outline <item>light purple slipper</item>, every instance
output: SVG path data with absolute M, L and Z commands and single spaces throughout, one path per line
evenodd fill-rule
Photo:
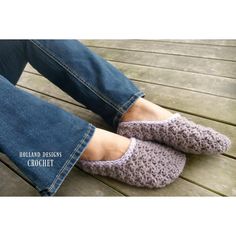
M 197 154 L 213 154 L 222 153 L 226 151 L 230 146 L 231 142 L 226 136 L 222 134 L 217 132 L 211 128 L 206 127 L 197 124 L 181 116 L 180 114 L 176 113 L 168 119 L 163 121 L 141 121 L 121 122 L 118 127 L 117 133 L 124 136 L 129 137 L 133 137 L 137 138 L 141 140 L 152 141 L 156 141 L 160 143 L 165 144 L 183 152 Z
M 78 164 L 81 169 L 89 173 L 94 174 L 110 177 L 126 183 L 132 185 L 140 187 L 158 188 L 163 187 L 169 184 L 175 180 L 180 174 L 185 166 L 186 158 L 184 154 L 166 146 L 151 142 L 138 140 L 134 138 L 131 138 L 131 142 L 129 147 L 125 154 L 121 158 L 117 160 L 111 161 L 99 161 L 79 160 Z

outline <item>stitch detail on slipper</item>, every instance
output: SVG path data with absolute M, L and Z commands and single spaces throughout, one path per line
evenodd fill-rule
M 185 166 L 186 158 L 184 154 L 166 146 L 152 142 L 137 140 L 131 137 L 131 142 L 129 147 L 125 154 L 121 158 L 117 160 L 111 161 L 97 161 L 79 160 L 78 164 L 81 169 L 89 173 L 94 174 L 110 177 L 126 183 L 132 185 L 140 187 L 156 188 L 160 188 L 165 186 L 173 182 L 180 174 Z
M 160 143 L 165 144 L 183 152 L 197 154 L 213 154 L 222 153 L 228 150 L 230 146 L 231 142 L 228 137 L 216 131 L 211 128 L 196 124 L 177 113 L 165 121 L 141 121 L 121 122 L 118 127 L 117 132 L 119 134 L 128 137 L 133 137 L 137 138 L 141 140 L 151 141 L 155 141 Z

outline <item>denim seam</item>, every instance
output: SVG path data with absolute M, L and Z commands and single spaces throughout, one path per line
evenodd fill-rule
M 123 111 L 123 113 L 122 114 L 118 113 L 115 116 L 113 120 L 113 125 L 115 125 L 117 121 L 127 110 L 134 102 L 135 100 L 141 96 L 146 95 L 141 91 L 139 91 L 136 93 L 127 100 L 121 107 Z M 128 105 L 127 107 L 126 109 L 126 105 Z
M 123 113 L 123 111 L 119 109 L 120 107 L 120 106 L 111 102 L 109 98 L 106 97 L 98 91 L 92 86 L 85 81 L 82 77 L 72 70 L 69 66 L 64 63 L 59 59 L 57 57 L 55 54 L 47 49 L 43 48 L 43 47 L 39 42 L 35 42 L 32 40 L 29 41 L 31 42 L 43 52 L 56 62 L 61 66 L 74 77 L 78 80 L 74 80 L 77 81 L 79 81 L 95 94 L 97 96 L 101 99 L 106 103 L 112 107 L 117 111 L 121 113 Z
M 62 181 L 61 176 L 63 176 L 65 172 L 66 172 L 70 169 L 68 167 L 71 162 L 76 158 L 77 158 L 76 154 L 83 144 L 84 142 L 87 138 L 91 130 L 92 126 L 90 123 L 87 131 L 84 135 L 82 139 L 71 154 L 70 157 L 65 163 L 59 172 L 59 173 L 55 178 L 53 182 L 48 189 L 49 192 L 51 192 L 51 191 L 57 184 L 58 180 Z
M 76 157 L 77 159 L 77 155 L 76 155 L 84 143 L 84 142 L 88 137 L 91 132 L 91 130 L 93 127 L 90 123 L 89 126 L 86 132 L 83 137 L 80 141 L 76 147 L 70 155 L 70 157 L 65 163 L 61 169 L 58 174 L 55 178 L 52 183 L 47 189 L 47 191 L 51 193 L 52 189 L 55 188 L 56 185 L 57 187 L 58 181 L 63 181 L 63 178 L 61 178 L 65 173 L 69 171 L 70 167 L 69 166 Z M 71 169 L 73 167 L 72 165 Z

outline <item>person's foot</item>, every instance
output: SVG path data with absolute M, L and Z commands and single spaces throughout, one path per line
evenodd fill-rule
M 214 154 L 226 152 L 230 146 L 230 140 L 224 135 L 210 128 L 202 126 L 190 121 L 178 114 L 173 114 L 162 108 L 160 109 L 154 104 L 143 99 L 137 101 L 138 105 L 135 104 L 123 117 L 122 121 L 118 125 L 117 133 L 124 136 L 137 138 L 141 140 L 154 141 L 165 144 L 183 152 L 197 154 Z M 141 108 L 146 106 L 142 112 Z
M 111 160 L 101 160 L 96 161 L 80 159 L 78 163 L 80 168 L 85 171 L 92 174 L 96 174 L 113 178 L 131 185 L 141 187 L 158 188 L 163 187 L 173 182 L 180 174 L 185 166 L 186 158 L 184 154 L 166 146 L 151 142 L 137 140 L 131 137 L 130 143 L 127 150 L 119 159 Z
M 145 99 L 141 98 L 140 98 L 136 100 L 136 101 L 121 118 L 121 122 L 136 121 L 143 121 L 141 120 L 148 121 L 158 121 L 165 120 L 171 117 L 173 114 L 166 109 L 163 108 Z
M 80 159 L 83 160 L 103 161 L 114 160 L 119 159 L 127 150 L 130 144 L 130 139 L 120 135 L 107 131 L 102 129 L 96 128 L 94 133 L 84 152 L 82 154 Z

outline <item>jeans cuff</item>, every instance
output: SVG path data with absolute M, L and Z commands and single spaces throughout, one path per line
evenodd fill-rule
M 95 129 L 95 128 L 91 123 L 90 125 L 89 123 L 88 128 L 82 139 L 78 144 L 71 154 L 68 159 L 65 163 L 61 169 L 58 174 L 52 182 L 52 183 L 47 189 L 39 191 L 40 195 L 43 196 L 53 196 L 57 191 L 65 179 L 79 159 L 81 155 L 87 146 L 94 133 Z
M 141 91 L 138 91 L 138 92 L 131 96 L 128 101 L 127 101 L 121 106 L 121 110 L 123 111 L 122 113 L 118 112 L 113 120 L 113 124 L 115 128 L 116 129 L 119 123 L 120 119 L 128 110 L 135 102 L 138 98 L 146 96 L 145 95 L 145 93 Z

